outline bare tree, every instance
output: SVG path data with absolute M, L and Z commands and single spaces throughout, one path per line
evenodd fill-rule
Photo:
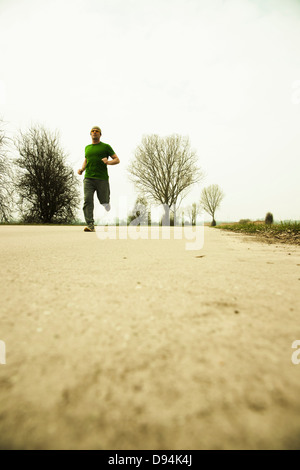
M 188 217 L 189 217 L 191 225 L 194 226 L 196 225 L 197 219 L 197 215 L 199 208 L 198 204 L 197 203 L 193 203 L 192 206 L 188 207 L 186 211 Z
M 128 219 L 128 224 L 133 225 L 151 225 L 151 214 L 148 205 L 147 199 L 143 196 L 139 196 L 136 201 L 133 209 L 131 214 L 129 214 Z
M 0 130 L 0 222 L 8 222 L 11 217 L 12 211 L 12 206 L 13 200 L 12 196 L 13 192 L 12 190 L 11 169 L 11 163 L 8 157 L 7 152 L 7 148 L 8 140 L 6 136 L 3 127 Z M 1 127 L 3 124 L 3 120 L 0 120 Z
M 208 214 L 212 216 L 213 220 L 212 219 L 211 227 L 216 225 L 215 217 L 215 213 L 224 197 L 224 193 L 218 185 L 214 184 L 207 187 L 203 189 L 201 194 L 200 205 Z
M 136 149 L 134 158 L 128 170 L 131 180 L 141 194 L 149 200 L 159 204 L 163 204 L 165 208 L 165 222 L 169 220 L 169 212 L 172 207 L 175 212 L 178 199 L 182 200 L 185 196 L 192 185 L 203 178 L 203 173 L 197 165 L 197 156 L 194 150 L 191 150 L 190 145 L 189 138 L 175 134 L 165 137 L 161 137 L 155 134 L 143 137 L 141 144 Z
M 73 169 L 66 164 L 66 156 L 59 143 L 59 138 L 56 132 L 52 133 L 41 126 L 33 126 L 25 133 L 20 133 L 16 144 L 20 157 L 15 161 L 18 168 L 16 188 L 20 198 L 19 202 L 20 208 L 24 222 L 57 223 L 71 223 L 75 218 L 75 213 L 79 204 L 79 200 L 78 182 L 75 176 Z

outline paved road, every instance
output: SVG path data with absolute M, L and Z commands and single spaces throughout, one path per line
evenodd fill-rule
M 300 248 L 296 246 L 269 245 L 238 235 L 206 227 L 203 249 L 186 250 L 186 239 L 176 240 L 171 231 L 170 240 L 138 239 L 100 239 L 100 233 L 85 234 L 80 227 L 0 226 L 1 260 L 0 278 L 1 282 L 0 355 L 0 370 L 0 449 L 11 449 L 287 449 L 300 447 L 300 365 L 292 363 L 298 361 L 297 350 L 291 347 L 293 342 L 300 339 Z

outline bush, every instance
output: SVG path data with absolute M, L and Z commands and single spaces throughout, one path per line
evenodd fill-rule
M 265 223 L 266 225 L 270 225 L 273 224 L 273 214 L 269 212 L 266 215 L 265 219 Z
M 237 223 L 242 224 L 252 223 L 251 222 L 251 220 L 249 219 L 242 219 Z

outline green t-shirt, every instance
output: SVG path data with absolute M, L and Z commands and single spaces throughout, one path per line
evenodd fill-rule
M 102 159 L 114 155 L 115 153 L 111 146 L 102 142 L 97 143 L 99 144 L 91 144 L 85 147 L 85 156 L 87 163 L 85 173 L 85 178 L 91 178 L 104 180 L 108 180 L 109 178 L 106 164 L 102 162 Z

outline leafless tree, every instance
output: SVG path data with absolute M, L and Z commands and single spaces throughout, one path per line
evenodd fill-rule
M 212 216 L 213 220 L 212 219 L 211 227 L 216 225 L 215 217 L 215 213 L 224 197 L 224 193 L 218 185 L 214 184 L 207 187 L 203 189 L 201 194 L 200 205 L 208 214 Z
M 159 204 L 163 204 L 165 209 L 164 222 L 169 221 L 170 209 L 175 211 L 178 201 L 183 199 L 192 185 L 203 178 L 203 173 L 197 165 L 198 158 L 194 150 L 190 149 L 190 143 L 189 138 L 175 134 L 165 137 L 161 137 L 155 134 L 144 136 L 141 143 L 137 148 L 133 159 L 128 170 L 131 180 L 141 194 L 149 200 Z
M 136 201 L 133 209 L 131 214 L 129 214 L 128 219 L 128 224 L 133 225 L 151 225 L 151 214 L 148 206 L 148 202 L 146 198 L 142 196 L 139 196 Z
M 13 194 L 12 188 L 11 171 L 11 162 L 7 154 L 8 139 L 7 138 L 4 131 L 3 126 L 4 125 L 3 120 L 0 120 L 0 126 L 1 124 L 0 133 L 0 222 L 8 222 L 11 217 L 12 212 Z
M 16 187 L 20 199 L 19 204 L 22 216 L 24 222 L 52 223 L 71 223 L 75 218 L 75 213 L 79 203 L 79 198 L 78 183 L 73 170 L 66 162 L 66 155 L 60 146 L 59 139 L 57 132 L 52 133 L 41 126 L 33 126 L 25 133 L 21 133 L 17 139 L 16 146 L 20 156 L 16 160 L 16 165 L 18 169 Z
M 199 209 L 199 207 L 197 203 L 193 203 L 192 206 L 191 206 L 186 209 L 186 213 L 190 220 L 191 225 L 194 226 L 196 225 L 197 220 L 197 216 Z

